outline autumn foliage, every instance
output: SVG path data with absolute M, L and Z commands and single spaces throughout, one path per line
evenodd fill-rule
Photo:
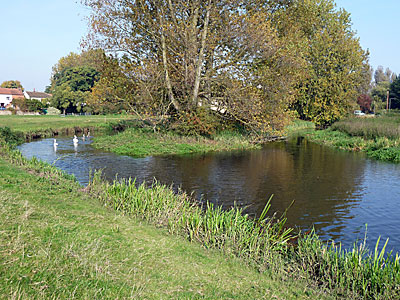
M 138 115 L 176 115 L 178 120 L 210 119 L 197 116 L 198 112 L 207 113 L 222 120 L 236 122 L 255 134 L 270 134 L 279 132 L 295 115 L 322 125 L 335 121 L 348 111 L 359 93 L 359 87 L 367 81 L 368 53 L 362 50 L 352 29 L 349 14 L 343 10 L 336 9 L 333 0 L 260 1 L 256 0 L 197 0 L 193 1 L 181 0 L 81 0 L 92 11 L 89 20 L 90 32 L 82 44 L 88 49 L 100 49 L 104 51 L 107 63 L 102 72 L 102 76 L 93 88 L 91 100 L 92 104 L 118 103 Z

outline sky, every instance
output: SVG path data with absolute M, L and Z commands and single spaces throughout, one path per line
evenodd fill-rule
M 19 80 L 27 91 L 44 91 L 45 87 L 49 85 L 52 67 L 62 57 L 71 52 L 80 52 L 80 40 L 87 34 L 87 23 L 84 18 L 88 13 L 87 9 L 81 5 L 79 0 L 0 0 L 0 40 L 2 44 L 0 48 L 0 83 L 7 80 Z M 336 0 L 337 6 L 345 9 L 350 12 L 353 24 L 352 28 L 356 31 L 363 48 L 370 50 L 370 63 L 375 70 L 381 64 L 384 68 L 388 67 L 396 73 L 400 74 L 400 61 L 399 57 L 400 41 L 399 37 L 400 29 L 397 19 L 397 15 L 400 10 L 400 0 Z

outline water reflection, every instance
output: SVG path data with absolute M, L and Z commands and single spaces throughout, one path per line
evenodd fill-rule
M 318 233 L 325 239 L 334 239 L 342 242 L 347 248 L 355 239 L 364 237 L 364 224 L 368 223 L 368 234 L 372 246 L 380 234 L 383 238 L 390 237 L 390 244 L 396 251 L 400 249 L 400 221 L 397 216 L 400 198 L 400 187 L 396 185 L 400 178 L 400 166 L 368 160 L 358 153 L 350 153 L 338 151 L 310 143 L 301 138 L 289 141 L 270 144 L 260 151 L 237 152 L 190 156 L 151 157 L 136 159 L 95 150 L 90 145 L 91 139 L 82 140 L 74 147 L 71 138 L 59 138 L 57 149 L 53 148 L 53 138 L 21 145 L 20 149 L 23 154 L 29 157 L 34 156 L 47 161 L 75 175 L 82 184 L 87 184 L 90 169 L 102 169 L 109 181 L 117 177 L 136 177 L 138 182 L 152 182 L 154 178 L 163 183 L 179 186 L 199 199 L 204 199 L 227 208 L 236 204 L 246 208 L 246 212 L 256 215 L 262 211 L 269 197 L 273 194 L 272 211 L 282 212 L 294 201 L 294 205 L 288 212 L 288 225 L 309 228 L 314 225 Z

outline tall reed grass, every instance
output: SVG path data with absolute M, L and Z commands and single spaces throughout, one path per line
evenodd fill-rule
M 352 136 L 359 136 L 363 137 L 367 139 L 375 139 L 383 137 L 391 139 L 400 139 L 400 114 L 390 114 L 371 118 L 359 118 L 353 117 L 344 119 L 332 124 L 331 129 L 343 132 L 348 134 Z
M 303 270 L 308 272 L 317 282 L 331 289 L 335 289 L 341 295 L 358 299 L 400 299 L 400 266 L 398 252 L 394 256 L 392 252 L 386 253 L 386 247 L 389 241 L 387 239 L 383 246 L 379 251 L 380 238 L 377 240 L 375 248 L 372 252 L 365 246 L 366 236 L 363 242 L 358 245 L 355 243 L 352 249 L 346 250 L 337 245 L 332 242 L 330 245 L 322 242 L 315 234 L 303 236 L 299 239 L 298 251 L 296 256 L 297 262 Z
M 107 206 L 130 215 L 140 217 L 158 226 L 166 227 L 171 233 L 183 235 L 191 241 L 198 241 L 208 248 L 217 248 L 234 255 L 256 263 L 260 267 L 265 268 L 270 265 L 274 264 L 274 253 L 282 253 L 286 251 L 288 241 L 291 237 L 292 230 L 284 227 L 286 219 L 283 215 L 281 218 L 268 218 L 267 214 L 270 208 L 270 201 L 266 206 L 260 218 L 256 220 L 252 219 L 239 208 L 232 208 L 226 211 L 209 203 L 203 206 L 183 192 L 176 193 L 169 187 L 155 182 L 149 189 L 144 183 L 136 187 L 135 181 L 130 179 L 123 181 L 115 181 L 111 183 L 103 182 L 100 173 L 96 172 L 88 185 L 89 189 Z
M 357 299 L 400 299 L 400 267 L 398 254 L 386 253 L 387 241 L 379 251 L 379 239 L 373 252 L 367 249 L 365 241 L 359 245 L 355 244 L 353 248 L 347 250 L 333 243 L 329 244 L 322 242 L 314 232 L 308 235 L 298 234 L 295 246 L 290 242 L 294 236 L 292 229 L 285 228 L 285 216 L 278 218 L 268 218 L 271 197 L 259 219 L 252 219 L 239 208 L 235 208 L 225 211 L 208 203 L 202 207 L 183 192 L 175 194 L 170 187 L 155 182 L 150 188 L 143 184 L 137 186 L 135 180 L 117 181 L 109 183 L 101 181 L 101 174 L 96 172 L 89 185 L 90 192 L 101 200 L 104 205 L 130 215 L 144 219 L 158 226 L 167 228 L 171 233 L 185 236 L 188 240 L 198 242 L 209 248 L 217 248 L 229 254 L 242 258 L 247 262 L 257 266 L 260 271 L 268 270 L 273 273 L 278 273 L 293 277 L 308 277 L 311 281 L 336 293 L 339 297 Z

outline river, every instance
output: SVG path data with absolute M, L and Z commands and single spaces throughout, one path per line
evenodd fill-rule
M 137 158 L 121 156 L 95 149 L 90 145 L 91 139 L 81 140 L 75 148 L 70 137 L 57 138 L 58 145 L 56 150 L 53 146 L 53 139 L 45 139 L 23 144 L 19 148 L 23 155 L 29 158 L 33 156 L 53 164 L 69 173 L 74 175 L 81 184 L 87 184 L 90 170 L 101 169 L 108 180 L 119 178 L 135 177 L 138 183 L 145 181 L 151 183 L 154 179 L 169 185 L 173 183 L 175 188 L 179 187 L 198 198 L 228 208 L 234 205 L 243 206 L 248 214 L 256 215 L 261 212 L 270 196 L 274 194 L 271 211 L 281 213 L 294 201 L 287 214 L 287 225 L 306 230 L 313 226 L 322 239 L 339 241 L 347 249 L 357 240 L 363 240 L 365 232 L 365 224 L 368 224 L 368 245 L 373 248 L 378 237 L 384 240 L 389 237 L 389 249 L 400 252 L 400 165 L 371 160 L 359 153 L 349 153 L 314 144 L 302 138 L 293 139 L 289 141 L 270 143 L 261 150 L 217 153 L 198 155 Z

